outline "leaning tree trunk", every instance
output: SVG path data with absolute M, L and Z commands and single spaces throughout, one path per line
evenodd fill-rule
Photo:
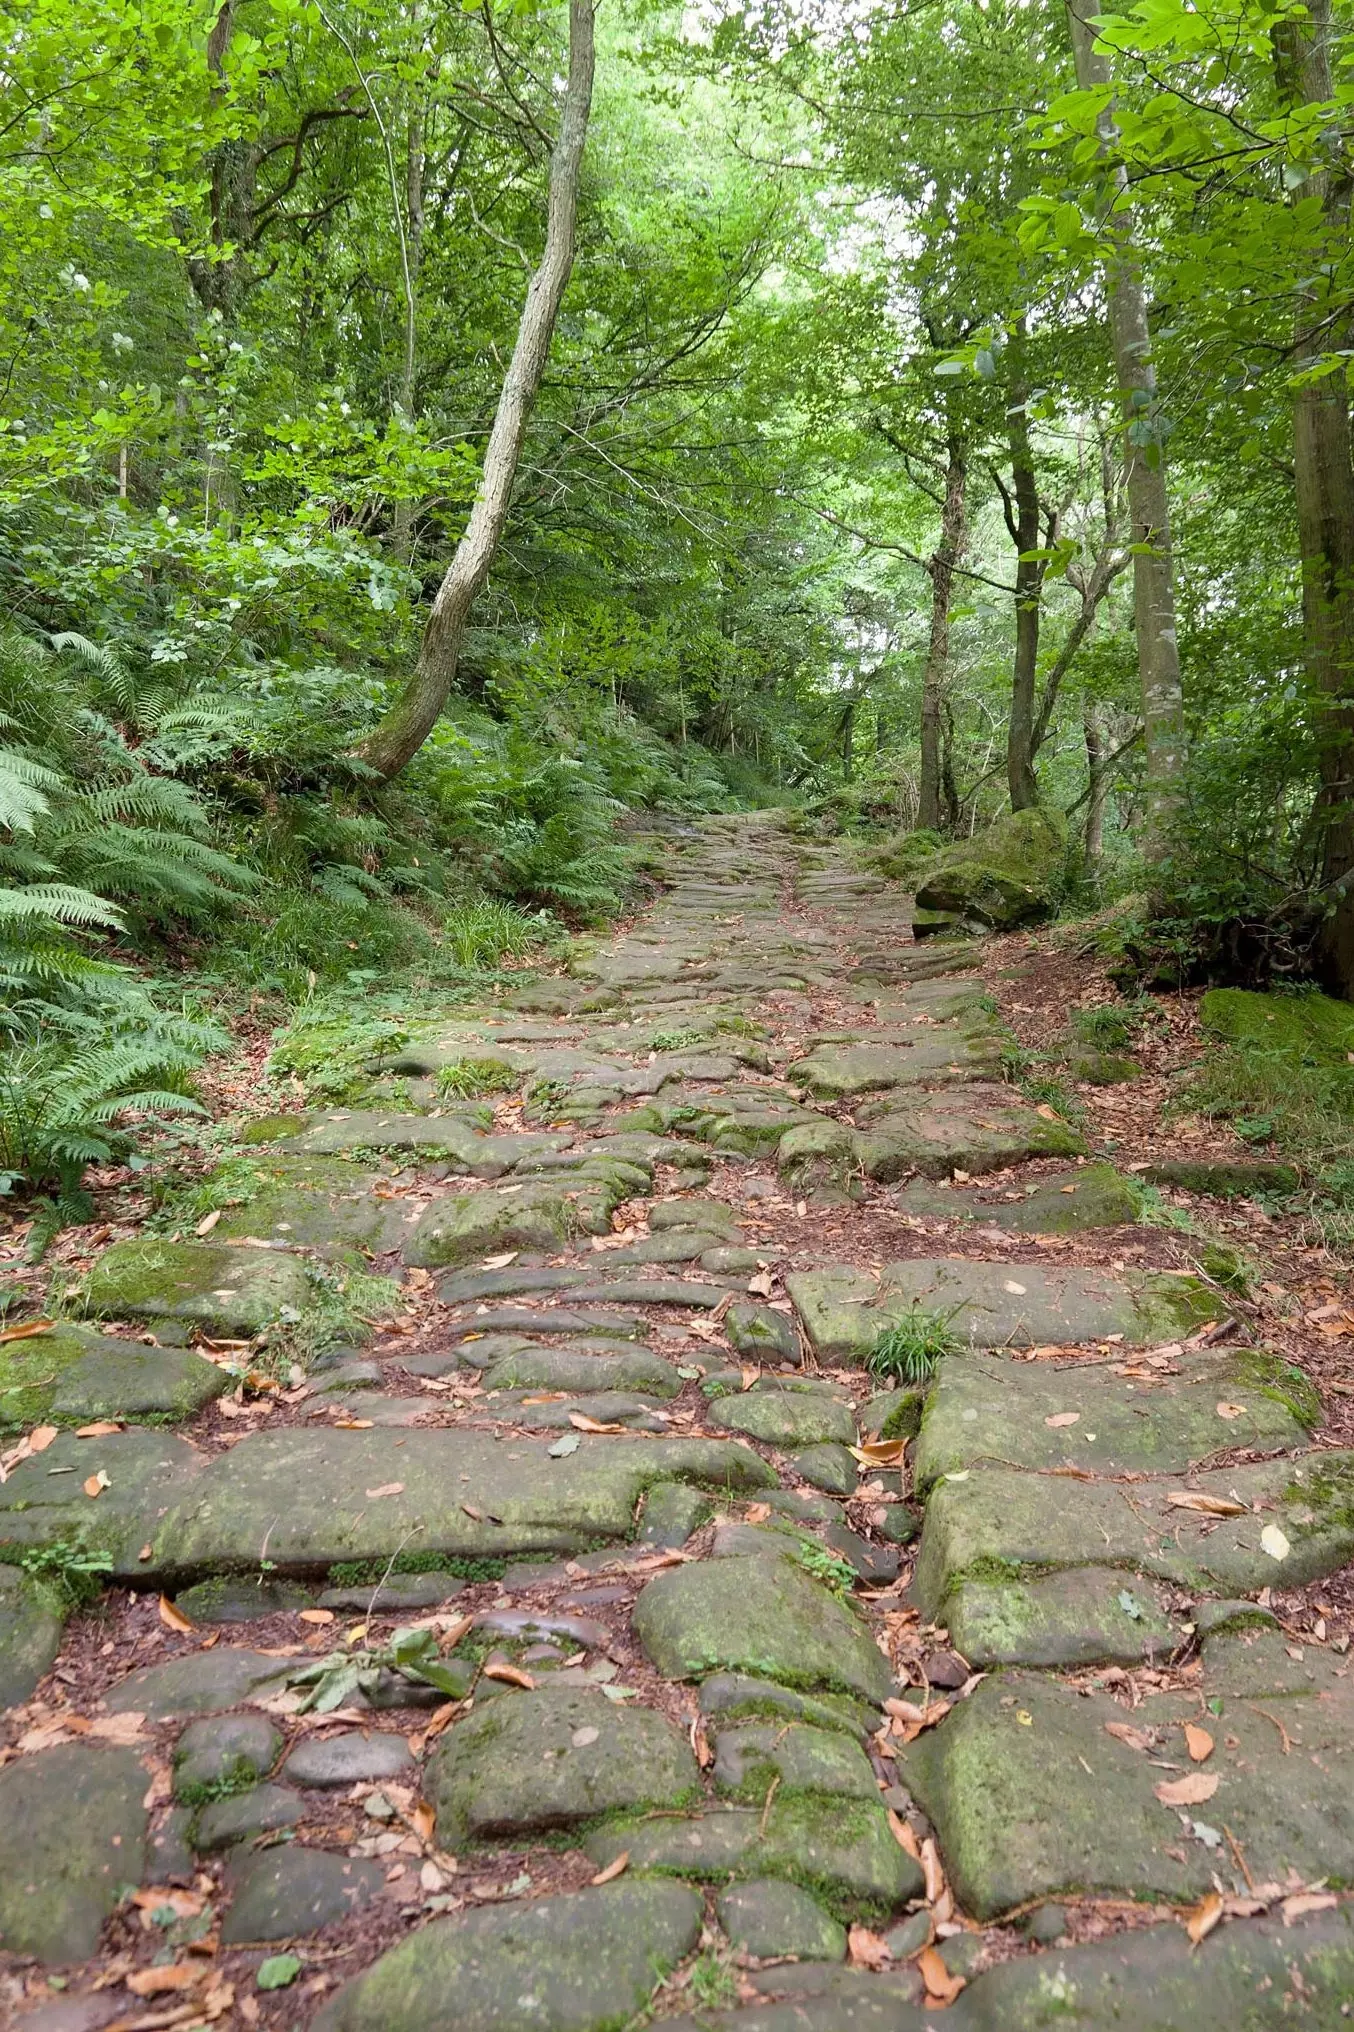
M 1354 472 L 1347 387 L 1344 373 L 1323 376 L 1297 389 L 1294 419 L 1295 496 L 1302 569 L 1304 660 L 1320 761 L 1323 882 L 1332 908 L 1321 929 L 1321 952 L 1330 986 L 1347 999 L 1354 999 Z M 1351 191 L 1348 172 L 1338 165 L 1317 171 L 1300 186 L 1298 196 L 1320 198 L 1329 240 L 1325 263 L 1314 257 L 1297 315 L 1294 355 L 1300 370 L 1331 348 L 1330 301 L 1325 279 L 1342 260 L 1347 239 Z M 1330 50 L 1332 26 L 1329 0 L 1308 0 L 1305 23 L 1290 20 L 1274 36 L 1280 92 L 1290 105 L 1327 103 L 1333 96 Z
M 1039 497 L 1027 412 L 1029 390 L 1022 371 L 1023 335 L 1018 325 L 1011 342 L 1014 374 L 1007 420 L 1012 477 L 1013 504 L 1005 502 L 1009 531 L 1016 550 L 1014 602 L 1015 610 L 1015 641 L 1011 703 L 1008 722 L 1007 773 L 1012 810 L 1037 807 L 1040 792 L 1034 770 L 1037 665 L 1040 637 L 1042 587 L 1047 563 L 1039 557 Z
M 1111 171 L 1112 193 L 1118 204 L 1110 227 L 1111 251 L 1104 270 L 1115 368 L 1125 425 L 1125 470 L 1134 557 L 1135 616 L 1146 757 L 1144 848 L 1150 858 L 1161 858 L 1183 794 L 1185 747 L 1181 680 L 1175 614 L 1169 506 L 1144 284 L 1125 169 L 1120 166 Z M 1100 11 L 1094 0 L 1067 0 L 1076 78 L 1081 90 L 1104 89 L 1112 84 L 1109 61 L 1097 48 L 1093 20 Z M 1100 119 L 1101 140 L 1108 153 L 1117 137 L 1111 108 Z
M 952 417 L 947 428 L 947 469 L 940 538 L 928 566 L 932 589 L 930 634 L 923 679 L 918 827 L 939 831 L 942 819 L 942 715 L 948 684 L 950 624 L 953 579 L 966 542 L 966 446 Z
M 527 425 L 541 383 L 557 315 L 573 265 L 579 180 L 590 112 L 595 60 L 593 0 L 571 0 L 569 70 L 558 135 L 551 159 L 547 231 L 541 261 L 529 285 L 513 355 L 502 386 L 479 487 L 470 516 L 432 606 L 414 673 L 402 695 L 360 750 L 362 758 L 385 778 L 394 777 L 419 749 L 437 721 L 453 684 L 469 612 L 489 573 L 502 538 Z

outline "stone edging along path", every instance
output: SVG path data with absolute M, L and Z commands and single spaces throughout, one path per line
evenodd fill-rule
M 372 1102 L 252 1125 L 253 1186 L 202 1239 L 115 1242 L 87 1277 L 86 1320 L 11 1344 L 0 1368 L 0 2014 L 26 2032 L 239 2024 L 355 2032 L 594 2032 L 653 2021 L 742 2032 L 1028 2028 L 1336 2026 L 1354 1998 L 1354 1703 L 1345 1648 L 1284 1626 L 1275 1593 L 1334 1577 L 1354 1558 L 1354 1456 L 1321 1443 L 1316 1389 L 1232 1319 L 1223 1293 L 1160 1251 L 1128 1268 L 1132 1190 L 1073 1129 L 1002 1081 L 1003 1026 L 968 946 L 912 946 L 898 891 L 760 814 L 672 827 L 663 837 L 669 888 L 628 934 L 479 1012 L 434 1010 L 385 1069 Z M 366 1345 L 325 1349 L 304 1377 L 240 1379 L 270 1329 L 355 1264 L 401 1280 L 396 1312 Z M 928 1382 L 870 1374 L 871 1356 L 936 1317 L 956 1341 Z M 105 1596 L 62 1622 L 81 1571 Z

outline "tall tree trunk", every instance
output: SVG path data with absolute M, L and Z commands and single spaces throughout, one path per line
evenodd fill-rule
M 1032 554 L 1039 548 L 1039 496 L 1027 416 L 1028 387 L 1023 371 L 1023 331 L 1018 323 L 1010 344 L 1012 373 L 1011 402 L 1007 415 L 1013 501 L 1004 503 L 1008 528 L 1016 550 L 1015 581 L 1015 639 L 1012 692 L 1008 724 L 1007 771 L 1012 811 L 1035 807 L 1040 799 L 1034 768 L 1034 742 L 1037 668 L 1045 562 Z
M 1315 721 L 1321 781 L 1322 873 L 1331 907 L 1321 932 L 1321 955 L 1329 985 L 1346 998 L 1354 1000 L 1354 466 L 1346 376 L 1334 373 L 1297 389 L 1294 426 L 1295 491 L 1303 589 L 1304 656 L 1310 709 Z M 1308 0 L 1305 23 L 1292 19 L 1275 32 L 1276 66 L 1282 96 L 1291 104 L 1328 102 L 1332 96 L 1330 0 Z M 1330 332 L 1327 277 L 1334 271 L 1316 257 L 1307 266 L 1312 279 L 1299 304 L 1293 355 L 1299 369 L 1341 341 Z M 1351 197 L 1348 171 L 1338 164 L 1315 172 L 1296 193 L 1303 199 L 1319 196 L 1329 239 L 1326 264 L 1345 259 Z
M 557 138 L 551 158 L 547 229 L 541 261 L 529 285 L 513 355 L 503 383 L 485 457 L 484 470 L 468 522 L 433 603 L 414 672 L 403 694 L 359 751 L 365 761 L 387 779 L 396 775 L 419 749 L 438 719 L 453 684 L 469 612 L 491 569 L 508 517 L 513 485 L 530 416 L 541 383 L 555 323 L 573 265 L 579 181 L 590 111 L 595 63 L 594 0 L 571 0 L 569 70 Z
M 421 267 L 425 227 L 424 188 L 427 106 L 425 82 L 421 79 L 413 85 L 406 128 L 406 244 L 405 337 L 399 403 L 404 418 L 411 424 L 417 416 L 417 293 Z M 405 497 L 393 503 L 392 540 L 395 553 L 407 563 L 412 555 L 413 502 Z M 417 22 L 417 8 L 412 18 Z
M 928 567 L 932 588 L 930 633 L 922 689 L 918 827 L 939 831 L 942 819 L 942 721 L 949 674 L 950 609 L 955 568 L 962 556 L 966 539 L 966 446 L 951 411 L 947 428 L 947 465 L 940 537 Z
M 1110 777 L 1106 762 L 1103 732 L 1093 703 L 1088 700 L 1083 709 L 1083 729 L 1089 777 L 1084 843 L 1084 871 L 1088 881 L 1097 882 L 1103 851 L 1103 827 Z
M 1121 166 L 1111 169 L 1111 189 L 1117 202 L 1105 275 L 1115 370 L 1125 425 L 1125 468 L 1134 555 L 1135 618 L 1146 757 L 1144 849 L 1150 858 L 1160 858 L 1183 794 L 1185 747 L 1182 695 L 1175 612 L 1169 507 L 1146 300 L 1126 171 Z M 1096 0 L 1067 0 L 1076 77 L 1080 89 L 1105 89 L 1113 84 L 1108 58 L 1095 47 Z M 1116 135 L 1112 109 L 1107 108 L 1100 120 L 1102 143 L 1110 151 Z

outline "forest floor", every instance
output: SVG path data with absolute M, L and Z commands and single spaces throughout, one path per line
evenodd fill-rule
M 1348 1276 L 1229 1135 L 1168 1105 L 1198 1039 L 1189 998 L 1160 998 L 1132 1079 L 1106 1086 L 1066 1065 L 1052 1105 L 1036 1061 L 1062 1062 L 1071 1012 L 1109 997 L 1098 971 L 1052 934 L 914 946 L 899 888 L 760 813 L 666 827 L 667 889 L 625 932 L 480 1008 L 431 1006 L 360 1104 L 241 1116 L 214 1205 L 174 1233 L 144 1231 L 125 1180 L 42 1269 L 61 1316 L 0 1348 L 0 2019 L 24 2032 L 148 2032 L 207 2024 L 352 2032 L 594 2032 L 632 2024 L 754 2032 L 1033 2028 L 1335 2026 L 1354 1992 L 1354 1737 L 1354 1373 Z

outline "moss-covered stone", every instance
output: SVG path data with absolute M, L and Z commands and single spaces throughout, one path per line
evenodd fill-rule
M 915 1179 L 898 1194 L 896 1204 L 906 1212 L 1020 1233 L 1071 1233 L 1136 1223 L 1139 1203 L 1131 1185 L 1107 1164 L 1090 1164 L 1046 1177 L 1022 1192 L 995 1196 L 991 1190 L 954 1188 Z
M 799 1364 L 800 1356 L 798 1337 L 792 1319 L 784 1313 L 763 1305 L 738 1303 L 729 1307 L 724 1323 L 729 1340 L 735 1351 L 742 1356 L 785 1363 Z
M 939 1620 L 951 1591 L 966 1579 L 1020 1580 L 1029 1574 L 1069 1567 L 1100 1566 L 1149 1575 L 1208 1593 L 1237 1597 L 1270 1586 L 1297 1587 L 1336 1571 L 1354 1555 L 1354 1455 L 1330 1452 L 1240 1465 L 1190 1476 L 1189 1489 L 1243 1508 L 1240 1514 L 1219 1516 L 1175 1504 L 1182 1483 L 1163 1477 L 1135 1482 L 1127 1499 L 1123 1483 L 1067 1480 L 1003 1468 L 961 1469 L 961 1480 L 938 1480 L 929 1498 L 914 1581 L 917 1603 Z M 1281 1533 L 1284 1548 L 1261 1534 L 1272 1526 Z
M 687 1741 L 665 1717 L 638 1705 L 619 1705 L 585 1688 L 546 1688 L 492 1701 L 444 1733 L 430 1763 L 424 1788 L 437 1809 L 439 1844 L 453 1853 L 466 1842 L 496 1838 L 518 1840 L 613 1813 L 644 1807 L 669 1809 L 688 1803 L 699 1794 L 699 1772 Z
M 303 1803 L 299 1794 L 286 1786 L 266 1782 L 226 1797 L 216 1798 L 197 1813 L 191 1836 L 193 1847 L 201 1854 L 219 1853 L 264 1834 L 271 1833 L 296 1825 L 303 1818 Z
M 180 1737 L 174 1752 L 174 1796 L 187 1803 L 201 1803 L 215 1796 L 247 1790 L 270 1771 L 282 1746 L 282 1735 L 264 1715 L 243 1714 L 206 1718 L 189 1724 Z
M 22 1757 L 0 1770 L 0 1826 L 7 1832 L 0 1844 L 0 1940 L 9 1952 L 48 1964 L 83 1962 L 95 1953 L 104 1920 L 113 1911 L 125 1887 L 141 1883 L 145 1869 L 148 1816 L 143 1800 L 147 1787 L 147 1772 L 135 1750 L 66 1745 Z
M 605 1391 L 636 1391 L 664 1399 L 677 1395 L 683 1385 L 672 1365 L 643 1346 L 605 1353 L 592 1353 L 568 1347 L 531 1347 L 506 1356 L 485 1372 L 485 1385 L 488 1390 L 519 1389 L 595 1393 Z
M 188 1486 L 202 1464 L 202 1456 L 189 1443 L 167 1432 L 141 1427 L 83 1438 L 64 1432 L 44 1451 L 16 1465 L 0 1488 L 0 1560 L 20 1561 L 26 1553 L 50 1550 L 58 1567 L 62 1553 L 90 1554 L 109 1561 L 109 1573 L 133 1577 L 140 1570 L 137 1555 L 154 1522 Z M 94 1483 L 99 1493 L 90 1497 L 85 1484 Z
M 1095 1664 L 1131 1663 L 1163 1657 L 1185 1641 L 1186 1633 L 1159 1605 L 1155 1590 L 1135 1577 L 1097 1568 L 1081 1568 L 1012 1582 L 965 1580 L 954 1589 L 945 1607 L 952 1644 L 976 1670 L 1015 1665 L 1064 1668 Z
M 1065 1075 L 1074 1082 L 1101 1086 L 1125 1083 L 1141 1077 L 1143 1068 L 1129 1055 L 1091 1050 L 1082 1050 L 1069 1055 L 1064 1064 Z
M 54 1594 L 36 1585 L 18 1568 L 0 1564 L 0 1710 L 24 1702 L 58 1655 L 64 1619 Z
M 794 1448 L 824 1443 L 852 1444 L 857 1436 L 854 1418 L 845 1404 L 825 1394 L 780 1390 L 744 1392 L 719 1399 L 710 1408 L 708 1422 L 719 1429 L 740 1432 L 774 1446 Z
M 417 1223 L 404 1248 L 405 1260 L 414 1266 L 456 1267 L 505 1249 L 559 1249 L 578 1229 L 567 1194 L 559 1188 L 539 1184 L 516 1189 L 457 1195 L 434 1201 Z
M 1194 1350 L 1180 1354 L 1166 1371 L 1116 1375 L 1114 1366 L 1097 1364 L 1062 1370 L 989 1355 L 955 1355 L 943 1362 L 926 1403 L 914 1457 L 915 1485 L 924 1491 L 940 1476 L 989 1460 L 1038 1470 L 1069 1464 L 1101 1473 L 1175 1471 L 1222 1448 L 1240 1444 L 1266 1448 L 1303 1446 L 1320 1417 L 1320 1402 L 1307 1380 L 1274 1357 L 1252 1349 L 1237 1353 Z
M 230 1377 L 200 1356 L 187 1350 L 154 1347 L 100 1335 L 75 1325 L 59 1324 L 43 1332 L 0 1346 L 0 1430 L 26 1430 L 39 1423 L 78 1425 L 105 1419 L 179 1420 L 189 1418 L 229 1387 Z
M 897 1096 L 886 1096 L 856 1109 L 858 1128 L 850 1151 L 866 1175 L 885 1184 L 915 1173 L 928 1178 L 945 1177 L 958 1168 L 974 1177 L 1037 1157 L 1074 1157 L 1086 1154 L 1084 1139 L 1064 1121 L 1039 1114 L 1035 1105 L 1014 1097 L 1010 1088 L 974 1083 L 927 1092 L 905 1107 Z
M 841 1962 L 848 1946 L 845 1929 L 809 1894 L 793 1884 L 769 1879 L 757 1879 L 730 1888 L 717 1899 L 717 1915 L 732 1945 L 758 1960 L 789 1957 L 802 1961 Z
M 481 1910 L 426 1926 L 379 1959 L 318 2013 L 312 2032 L 426 2032 L 454 2021 L 458 2032 L 520 2032 L 527 2024 L 544 2032 L 607 2032 L 630 2023 L 664 1975 L 697 1943 L 703 1915 L 702 1899 L 685 1885 L 625 1880 L 613 1885 Z
M 943 1026 L 918 1027 L 911 1033 L 898 1032 L 879 1042 L 866 1036 L 840 1041 L 818 1040 L 806 1056 L 790 1067 L 787 1075 L 795 1085 L 823 1101 L 848 1100 L 869 1093 L 953 1079 L 990 1078 L 1000 1059 L 1001 1040 L 994 1032 L 952 1030 Z
M 879 1392 L 869 1400 L 861 1414 L 861 1429 L 873 1439 L 913 1438 L 919 1429 L 926 1392 L 919 1388 L 897 1388 Z
M 1344 1065 L 1354 1048 L 1354 1006 L 1315 992 L 1291 994 L 1255 992 L 1224 987 L 1208 991 L 1201 1000 L 1199 1012 L 1202 1026 L 1216 1037 L 1317 1064 Z
M 763 1555 L 743 1558 L 721 1558 L 673 1569 L 649 1580 L 635 1606 L 633 1626 L 649 1658 L 667 1678 L 689 1679 L 724 1670 L 777 1680 L 796 1687 L 837 1689 L 877 1702 L 887 1697 L 892 1683 L 888 1665 L 859 1618 L 790 1559 Z
M 715 1761 L 710 1775 L 718 1793 L 760 1804 L 773 1785 L 787 1792 L 807 1792 L 866 1800 L 877 1799 L 878 1789 L 874 1773 L 863 1751 L 842 1732 L 782 1721 L 744 1721 L 718 1727 Z
M 971 839 L 943 849 L 926 870 L 916 892 L 917 904 L 922 911 L 952 913 L 999 930 L 1049 917 L 1055 906 L 1067 840 L 1067 826 L 1060 813 L 1032 808 L 1008 815 Z
M 225 1946 L 296 1939 L 339 1923 L 380 1896 L 385 1888 L 385 1864 L 294 1845 L 243 1856 L 226 1871 L 230 1904 L 220 1935 Z
M 1147 1183 L 1202 1195 L 1224 1198 L 1247 1196 L 1284 1196 L 1297 1190 L 1300 1180 L 1295 1166 L 1272 1160 L 1205 1160 L 1173 1159 L 1155 1161 L 1146 1165 L 1139 1174 Z
M 1230 1829 L 1256 1880 L 1283 1881 L 1291 1869 L 1302 1882 L 1354 1877 L 1354 1834 L 1345 1805 L 1354 1764 L 1354 1702 L 1349 1695 L 1285 1701 L 1286 1743 L 1272 1721 L 1241 1701 L 1228 1700 L 1207 1768 L 1217 1787 L 1205 1803 L 1180 1811 L 1156 1797 L 1156 1787 L 1188 1764 L 1182 1728 L 1199 1720 L 1198 1692 L 1150 1696 L 1132 1710 L 1131 1723 L 1146 1734 L 1146 1748 L 1116 1735 L 1127 1712 L 1107 1696 L 1084 1694 L 1046 1677 L 1009 1672 L 988 1677 L 942 1724 L 899 1753 L 900 1774 L 935 1824 L 956 1895 L 980 1920 L 1050 1894 L 1078 1893 L 1186 1900 L 1212 1889 L 1218 1844 L 1195 1833 L 1196 1822 Z M 1319 1786 L 1310 1781 L 1313 1754 L 1325 1775 Z
M 284 1312 L 301 1313 L 309 1300 L 310 1289 L 305 1270 L 295 1258 L 279 1252 L 200 1242 L 175 1243 L 150 1236 L 113 1244 L 96 1263 L 87 1280 L 86 1303 L 91 1316 L 116 1319 L 181 1320 L 221 1332 L 252 1334 L 275 1323 Z
M 975 1263 L 946 1257 L 886 1264 L 879 1277 L 849 1266 L 791 1273 L 785 1283 L 813 1349 L 821 1359 L 863 1362 L 882 1330 L 920 1310 L 946 1315 L 956 1338 L 979 1348 L 1093 1342 L 1113 1336 L 1133 1345 L 1164 1340 L 1188 1332 L 1216 1315 L 1216 1301 L 1200 1280 L 1142 1272 L 1108 1273 L 1021 1263 Z
M 583 1847 L 603 1868 L 624 1850 L 630 1856 L 630 1871 L 679 1876 L 719 1884 L 742 1878 L 771 1877 L 799 1883 L 842 1915 L 887 1916 L 922 1889 L 921 1871 L 893 1836 L 879 1802 L 777 1792 L 769 1808 L 723 1807 L 684 1818 L 672 1816 L 646 1821 L 620 1821 L 589 1836 Z

